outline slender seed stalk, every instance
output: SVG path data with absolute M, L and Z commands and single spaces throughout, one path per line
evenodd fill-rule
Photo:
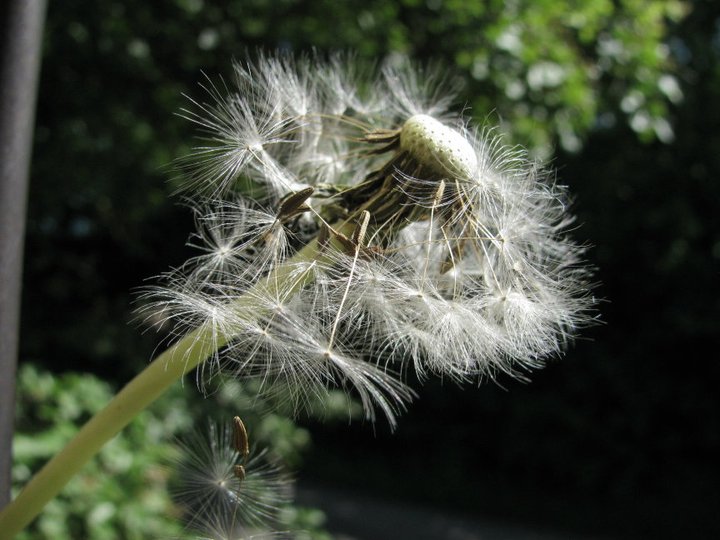
M 208 346 L 211 331 L 205 327 L 188 335 L 164 352 L 122 389 L 104 409 L 91 418 L 61 452 L 54 457 L 35 475 L 18 496 L 0 514 L 0 539 L 11 539 L 33 520 L 42 510 L 46 503 L 56 496 L 71 478 L 111 439 L 117 434 L 136 416 L 157 399 L 173 383 L 208 357 L 212 352 Z M 215 336 L 215 343 L 222 338 Z
M 106 407 L 89 420 L 63 450 L 49 461 L 31 480 L 11 503 L 0 512 L 0 540 L 10 540 L 33 520 L 42 510 L 45 505 L 58 494 L 70 479 L 116 435 L 140 413 L 158 398 L 176 381 L 207 359 L 217 350 L 229 342 L 232 336 L 218 334 L 217 329 L 201 327 L 188 334 L 165 351 L 121 390 Z M 286 263 L 279 266 L 273 271 L 273 279 L 263 280 L 262 285 L 265 290 L 287 280 L 291 274 L 293 264 L 324 259 L 322 252 L 315 238 L 305 246 Z M 251 293 L 236 299 L 236 307 L 251 312 L 254 308 Z M 302 288 L 311 278 L 311 273 L 307 273 L 305 279 L 295 282 L 295 290 Z M 349 233 L 353 226 L 350 222 L 338 225 L 337 230 Z

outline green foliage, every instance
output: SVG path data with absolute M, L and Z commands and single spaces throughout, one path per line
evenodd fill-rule
M 557 141 L 567 150 L 578 151 L 588 131 L 597 124 L 628 122 L 645 138 L 669 139 L 667 116 L 668 99 L 680 99 L 669 50 L 663 43 L 669 23 L 680 21 L 688 9 L 682 1 L 612 2 L 603 0 L 590 2 L 522 0 L 518 2 L 469 2 L 427 3 L 436 7 L 434 20 L 426 22 L 416 10 L 408 14 L 410 27 L 425 29 L 424 39 L 411 47 L 424 55 L 451 59 L 470 81 L 469 95 L 476 97 L 470 103 L 475 114 L 481 117 L 495 112 L 502 121 L 503 129 L 534 149 L 545 148 Z M 622 105 L 634 98 L 633 105 Z
M 151 411 L 145 411 L 119 436 L 106 446 L 90 464 L 66 486 L 61 496 L 50 502 L 40 517 L 21 535 L 20 539 L 73 540 L 79 538 L 91 540 L 137 539 L 169 537 L 180 533 L 181 528 L 176 518 L 171 515 L 172 504 L 167 489 L 169 470 L 164 464 L 174 449 L 172 437 L 189 426 L 190 417 L 183 413 L 185 405 L 180 392 L 172 391 L 156 404 Z M 81 424 L 102 408 L 112 396 L 111 386 L 90 375 L 68 374 L 56 377 L 31 365 L 23 365 L 18 374 L 17 434 L 14 439 L 14 455 L 13 482 L 17 491 L 43 463 L 62 449 Z
M 298 467 L 310 443 L 309 432 L 273 410 L 283 409 L 273 402 L 255 400 L 253 390 L 231 382 L 210 398 L 204 399 L 192 385 L 174 385 L 169 392 L 139 416 L 66 486 L 61 495 L 49 503 L 39 518 L 20 536 L 18 540 L 51 540 L 75 539 L 100 540 L 184 537 L 179 511 L 173 504 L 168 486 L 173 477 L 172 461 L 179 451 L 176 440 L 191 431 L 198 430 L 204 433 L 209 421 L 229 421 L 237 413 L 244 418 L 254 450 L 267 448 L 276 459 L 290 467 Z M 60 451 L 84 422 L 106 405 L 113 395 L 111 386 L 94 376 L 71 373 L 56 376 L 33 365 L 24 364 L 18 373 L 17 430 L 14 440 L 14 458 L 13 479 L 14 495 L 45 462 Z M 303 530 L 302 537 L 323 540 L 328 537 L 323 531 L 324 515 L 316 509 L 288 506 L 280 513 L 281 527 L 287 530 Z M 338 418 L 345 412 L 336 398 L 326 412 L 329 418 Z

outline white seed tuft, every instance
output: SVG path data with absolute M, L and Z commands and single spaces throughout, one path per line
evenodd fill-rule
M 447 109 L 455 99 L 439 72 L 410 69 L 410 65 L 385 66 L 380 76 L 356 72 L 350 59 L 338 57 L 328 64 L 316 58 L 262 57 L 256 64 L 235 65 L 237 88 L 226 98 L 223 87 L 208 85 L 213 104 L 198 103 L 183 115 L 207 131 L 207 141 L 180 164 L 200 196 L 192 200 L 198 228 L 190 243 L 203 252 L 164 276 L 165 286 L 148 288 L 145 297 L 152 303 L 141 311 L 150 322 L 175 323 L 170 332 L 179 337 L 203 327 L 211 337 L 207 346 L 210 359 L 199 372 L 202 383 L 221 380 L 220 374 L 258 381 L 259 393 L 290 403 L 296 410 L 313 407 L 337 385 L 359 397 L 367 419 L 374 420 L 376 409 L 385 413 L 391 424 L 414 394 L 397 376 L 413 366 L 420 378 L 433 374 L 461 381 L 507 373 L 518 376 L 561 352 L 578 329 L 593 322 L 595 301 L 590 294 L 590 271 L 582 265 L 583 248 L 567 235 L 571 223 L 565 190 L 521 149 L 507 146 L 491 129 L 475 129 Z
M 459 132 L 443 124 L 431 116 L 418 114 L 409 118 L 404 124 L 400 133 L 400 147 L 423 165 L 440 174 L 450 174 L 466 178 L 472 176 L 477 169 L 478 163 L 476 153 L 468 140 Z

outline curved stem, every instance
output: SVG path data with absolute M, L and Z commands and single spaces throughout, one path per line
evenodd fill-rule
M 163 353 L 123 388 L 106 407 L 89 420 L 65 448 L 45 465 L 32 479 L 14 501 L 0 513 L 0 538 L 9 539 L 19 532 L 37 516 L 48 501 L 55 497 L 65 485 L 99 450 L 137 415 L 154 401 L 173 383 L 204 360 L 212 352 L 208 345 L 221 346 L 217 337 L 209 336 L 209 330 L 202 329 L 192 332 Z
M 70 479 L 112 438 L 122 430 L 131 420 L 152 403 L 172 384 L 205 360 L 215 351 L 227 344 L 231 336 L 219 335 L 211 327 L 200 327 L 181 339 L 155 359 L 149 366 L 126 385 L 110 402 L 106 407 L 89 420 L 61 452 L 52 458 L 31 480 L 12 503 L 0 512 L 0 540 L 9 540 L 31 522 L 42 510 L 46 503 L 56 496 Z M 272 280 L 263 280 L 263 287 L 266 292 L 291 277 L 294 263 L 324 259 L 319 251 L 317 240 L 312 240 L 287 263 L 279 265 L 274 271 Z M 241 309 L 253 310 L 250 293 L 236 300 L 236 306 Z M 293 289 L 298 290 L 307 283 L 310 277 L 293 283 Z

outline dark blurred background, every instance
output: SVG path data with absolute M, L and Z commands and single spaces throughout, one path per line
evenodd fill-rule
M 380 497 L 411 501 L 469 515 L 518 523 L 530 529 L 625 538 L 720 538 L 720 414 L 718 344 L 720 236 L 720 5 L 717 1 L 637 0 L 537 1 L 385 0 L 102 1 L 76 0 L 49 3 L 39 95 L 29 203 L 22 314 L 21 363 L 37 363 L 56 373 L 87 370 L 120 386 L 146 364 L 158 342 L 156 334 L 143 334 L 132 323 L 133 289 L 188 257 L 185 242 L 192 228 L 192 216 L 173 199 L 170 163 L 194 144 L 194 129 L 175 114 L 187 103 L 182 93 L 200 97 L 203 74 L 230 77 L 232 63 L 261 48 L 294 52 L 352 50 L 362 62 L 399 52 L 421 61 L 437 60 L 466 81 L 462 103 L 477 120 L 500 125 L 508 138 L 549 159 L 576 198 L 577 238 L 592 245 L 588 258 L 596 267 L 602 324 L 583 332 L 561 361 L 552 361 L 527 384 L 511 380 L 460 388 L 433 380 L 417 386 L 420 396 L 392 435 L 387 427 L 300 419 L 315 441 L 298 473 L 301 479 Z

